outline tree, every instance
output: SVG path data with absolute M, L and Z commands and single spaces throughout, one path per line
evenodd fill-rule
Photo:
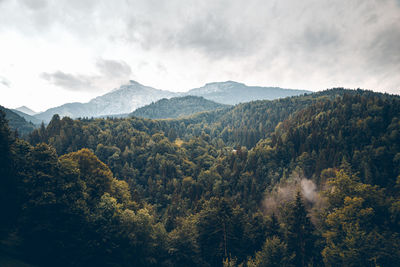
M 9 229 L 15 221 L 16 217 L 16 212 L 18 208 L 16 205 L 17 201 L 16 197 L 17 195 L 17 182 L 13 172 L 12 146 L 14 141 L 11 134 L 7 121 L 5 118 L 5 113 L 0 109 L 0 214 L 2 214 L 0 222 L 0 237 L 7 233 Z
M 94 155 L 90 150 L 86 149 L 81 149 L 81 150 L 64 155 L 59 159 L 67 159 L 71 160 L 76 163 L 78 167 L 80 172 L 80 176 L 82 180 L 86 186 L 86 191 L 88 198 L 88 203 L 93 207 L 100 199 L 104 193 L 110 193 L 113 175 L 109 168 Z
M 170 256 L 170 266 L 197 266 L 206 264 L 202 260 L 200 253 L 200 250 L 197 239 L 198 238 L 198 234 L 195 223 L 195 217 L 190 217 L 185 219 L 181 219 L 178 223 L 178 226 L 174 230 L 169 233 L 169 239 L 168 252 Z
M 288 252 L 287 244 L 280 240 L 280 237 L 274 236 L 266 239 L 266 240 L 261 251 L 257 252 L 254 258 L 250 259 L 247 263 L 247 266 L 252 267 L 285 267 L 292 266 L 290 262 L 291 258 Z
M 316 239 L 314 232 L 314 227 L 310 219 L 307 214 L 302 198 L 301 194 L 298 190 L 294 201 L 289 205 L 288 214 L 286 220 L 286 236 L 288 248 L 289 253 L 293 253 L 293 257 L 292 262 L 295 266 L 307 266 L 314 261 L 314 256 L 316 252 L 314 243 Z
M 212 266 L 221 266 L 224 259 L 236 257 L 240 263 L 246 257 L 243 254 L 243 247 L 245 242 L 244 231 L 244 220 L 245 220 L 243 212 L 240 208 L 233 208 L 227 200 L 223 199 L 212 198 L 209 202 L 206 203 L 198 218 L 197 227 L 199 234 L 198 240 L 203 259 Z
M 357 177 L 348 173 L 348 171 L 341 170 L 336 173 L 336 177 L 330 179 L 329 182 L 330 187 L 324 192 L 329 202 L 326 213 L 325 225 L 326 229 L 323 234 L 326 244 L 322 252 L 323 259 L 326 266 L 395 266 L 400 259 L 399 234 L 391 230 L 390 217 L 390 212 L 389 212 L 391 201 L 387 201 L 384 190 L 380 189 L 379 187 L 361 183 Z

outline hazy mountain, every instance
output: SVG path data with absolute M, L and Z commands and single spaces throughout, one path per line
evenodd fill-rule
M 143 85 L 134 81 L 130 81 L 129 83 L 104 95 L 97 97 L 86 103 L 68 103 L 61 106 L 49 109 L 44 112 L 35 115 L 35 117 L 46 122 L 50 121 L 54 114 L 59 114 L 61 117 L 68 116 L 72 118 L 83 117 L 96 117 L 116 114 L 129 113 L 140 107 L 147 105 L 162 98 L 168 98 L 176 95 L 174 93 L 157 89 Z
M 42 121 L 32 115 L 27 114 L 19 110 L 15 109 L 12 110 L 12 111 L 22 117 L 28 122 L 30 122 L 36 125 L 39 125 Z
M 2 106 L 0 106 L 0 110 L 4 112 L 5 114 L 5 118 L 8 120 L 10 128 L 13 130 L 17 130 L 20 134 L 26 134 L 32 132 L 35 128 L 35 127 L 32 123 L 28 122 L 22 117 L 20 116 L 15 112 Z
M 17 111 L 19 111 L 31 116 L 36 114 L 38 113 L 34 111 L 28 107 L 24 106 L 20 106 L 22 107 L 19 107 L 15 109 L 12 110 Z
M 186 96 L 184 97 L 176 97 L 169 99 L 161 99 L 156 102 L 146 106 L 140 108 L 131 113 L 132 116 L 139 117 L 155 119 L 160 119 L 175 118 L 187 116 L 191 115 L 195 113 L 214 110 L 223 108 L 228 107 L 228 105 L 220 104 L 202 97 L 194 96 Z
M 245 84 L 232 81 L 228 81 L 224 82 L 220 82 L 208 83 L 202 87 L 193 89 L 184 94 L 189 95 L 201 96 L 207 99 L 220 103 L 234 105 L 240 103 L 252 101 L 257 100 L 271 100 L 291 96 L 300 95 L 306 93 L 310 93 L 310 91 L 302 90 L 289 89 L 285 89 L 277 87 L 271 87 L 249 86 L 245 85 Z
M 269 100 L 308 93 L 309 91 L 302 90 L 284 89 L 276 87 L 269 87 L 247 86 L 244 84 L 232 81 L 209 83 L 200 88 L 193 89 L 184 93 L 177 93 L 161 90 L 146 86 L 134 81 L 130 81 L 129 83 L 106 94 L 95 98 L 87 103 L 68 103 L 61 106 L 49 109 L 44 112 L 34 115 L 40 121 L 49 122 L 54 114 L 59 114 L 61 117 L 66 116 L 73 118 L 84 117 L 95 117 L 120 116 L 114 114 L 123 114 L 123 117 L 139 108 L 161 99 L 174 97 L 191 95 L 204 97 L 206 99 L 219 103 L 232 105 L 255 100 Z

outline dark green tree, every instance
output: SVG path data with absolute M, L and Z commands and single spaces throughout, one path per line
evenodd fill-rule
M 301 193 L 298 191 L 296 194 L 295 200 L 289 205 L 288 214 L 286 220 L 286 237 L 288 246 L 288 250 L 289 254 L 293 253 L 292 263 L 296 266 L 303 267 L 313 263 L 316 252 L 315 249 L 315 244 L 316 238 L 314 233 L 315 229 L 308 215 L 302 199 Z

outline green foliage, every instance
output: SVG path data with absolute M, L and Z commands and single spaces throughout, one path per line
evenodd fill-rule
M 286 226 L 285 233 L 286 231 L 286 238 L 289 252 L 292 253 L 293 257 L 291 261 L 294 266 L 304 266 L 315 265 L 315 255 L 319 254 L 316 247 L 315 248 L 316 238 L 314 232 L 315 230 L 306 210 L 300 192 L 297 192 L 294 202 L 289 204 L 285 220 Z
M 28 260 L 40 266 L 224 266 L 394 266 L 399 260 L 400 208 L 400 148 L 398 140 L 400 129 L 400 97 L 364 91 L 335 89 L 314 94 L 271 101 L 257 101 L 174 120 L 154 120 L 134 118 L 118 119 L 73 119 L 54 116 L 47 128 L 43 125 L 31 133 L 28 143 L 12 136 L 4 116 L 0 117 L 1 176 L 2 218 L 3 239 L 12 232 L 21 246 L 16 249 Z M 296 181 L 301 185 L 302 178 L 311 179 L 316 185 L 313 199 L 305 193 L 292 196 L 285 186 Z M 277 205 L 275 215 L 265 201 L 274 192 L 287 192 Z
M 16 203 L 16 189 L 17 185 L 12 170 L 12 148 L 13 138 L 10 131 L 5 118 L 5 114 L 0 109 L 0 213 L 9 215 L 7 216 L 2 216 L 2 219 L 0 221 L 0 236 L 3 236 L 7 232 L 14 222 L 16 210 L 18 209 L 17 205 L 12 205 Z
M 325 223 L 326 229 L 323 234 L 326 240 L 326 246 L 322 253 L 326 266 L 395 266 L 400 258 L 400 253 L 398 239 L 399 237 L 392 227 L 389 216 L 389 212 L 391 199 L 387 198 L 384 191 L 377 186 L 373 186 L 359 182 L 355 176 L 351 176 L 344 171 L 339 171 L 334 178 L 329 179 L 330 188 L 325 191 L 329 203 Z
M 244 234 L 246 217 L 242 209 L 232 206 L 229 202 L 224 199 L 218 199 L 214 198 L 204 204 L 204 207 L 198 215 L 197 227 L 199 234 L 199 245 L 204 259 L 212 266 L 221 266 L 224 259 L 234 257 L 242 261 L 244 258 L 243 252 L 245 248 L 244 245 L 247 241 Z
M 60 160 L 70 160 L 75 163 L 76 163 L 79 170 L 79 173 L 81 178 L 85 184 L 85 189 L 87 196 L 88 201 L 91 206 L 98 202 L 101 197 L 106 193 L 111 192 L 111 186 L 113 179 L 113 175 L 109 168 L 102 162 L 91 152 L 87 149 L 83 149 L 76 152 L 70 153 L 61 157 Z
M 198 232 L 196 226 L 196 218 L 192 216 L 191 217 L 185 218 L 180 219 L 177 224 L 177 227 L 169 233 L 168 244 L 168 253 L 172 259 L 167 261 L 170 265 L 179 266 L 194 266 L 205 265 L 206 263 L 202 261 L 200 253 L 200 248 L 198 242 Z
M 288 251 L 287 244 L 283 243 L 278 237 L 274 236 L 271 238 L 267 238 L 263 246 L 262 250 L 256 253 L 255 257 L 247 262 L 247 266 L 252 267 L 283 267 L 292 266 L 290 263 L 291 259 L 288 255 Z

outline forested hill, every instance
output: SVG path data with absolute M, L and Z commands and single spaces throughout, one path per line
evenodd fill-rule
M 318 176 L 322 170 L 328 167 L 338 167 L 344 159 L 352 166 L 354 172 L 358 174 L 363 182 L 391 188 L 395 186 L 397 177 L 400 173 L 400 141 L 400 117 L 400 96 L 379 95 L 369 92 L 357 94 L 347 94 L 329 101 L 317 102 L 296 113 L 291 118 L 280 123 L 270 138 L 260 143 L 254 151 L 274 148 L 276 154 L 274 157 L 282 159 L 278 162 L 284 166 L 301 166 L 307 177 Z
M 13 112 L 24 118 L 26 121 L 31 123 L 35 125 L 39 125 L 43 122 L 32 115 L 27 114 L 22 111 L 15 109 L 13 109 L 12 112 Z
M 360 90 L 333 89 L 314 94 L 269 101 L 256 101 L 180 119 L 156 120 L 135 118 L 75 120 L 54 116 L 49 125 L 31 132 L 29 143 L 11 136 L 4 118 L 0 117 L 0 177 L 5 177 L 1 182 L 1 212 L 6 215 L 0 226 L 1 237 L 22 259 L 40 266 L 241 266 L 351 266 L 397 266 L 400 258 L 400 97 Z
M 202 97 L 192 96 L 187 96 L 183 97 L 176 97 L 169 99 L 162 99 L 143 107 L 139 108 L 130 114 L 132 116 L 144 118 L 157 119 L 163 119 L 176 118 L 188 116 L 197 113 L 206 111 L 210 111 L 218 109 L 222 109 L 228 107 L 227 105 L 220 104 L 206 99 Z
M 31 122 L 27 122 L 24 118 L 15 112 L 2 106 L 0 106 L 0 111 L 4 112 L 7 120 L 8 120 L 10 128 L 17 131 L 21 134 L 27 134 L 31 132 L 35 129 L 35 127 Z

